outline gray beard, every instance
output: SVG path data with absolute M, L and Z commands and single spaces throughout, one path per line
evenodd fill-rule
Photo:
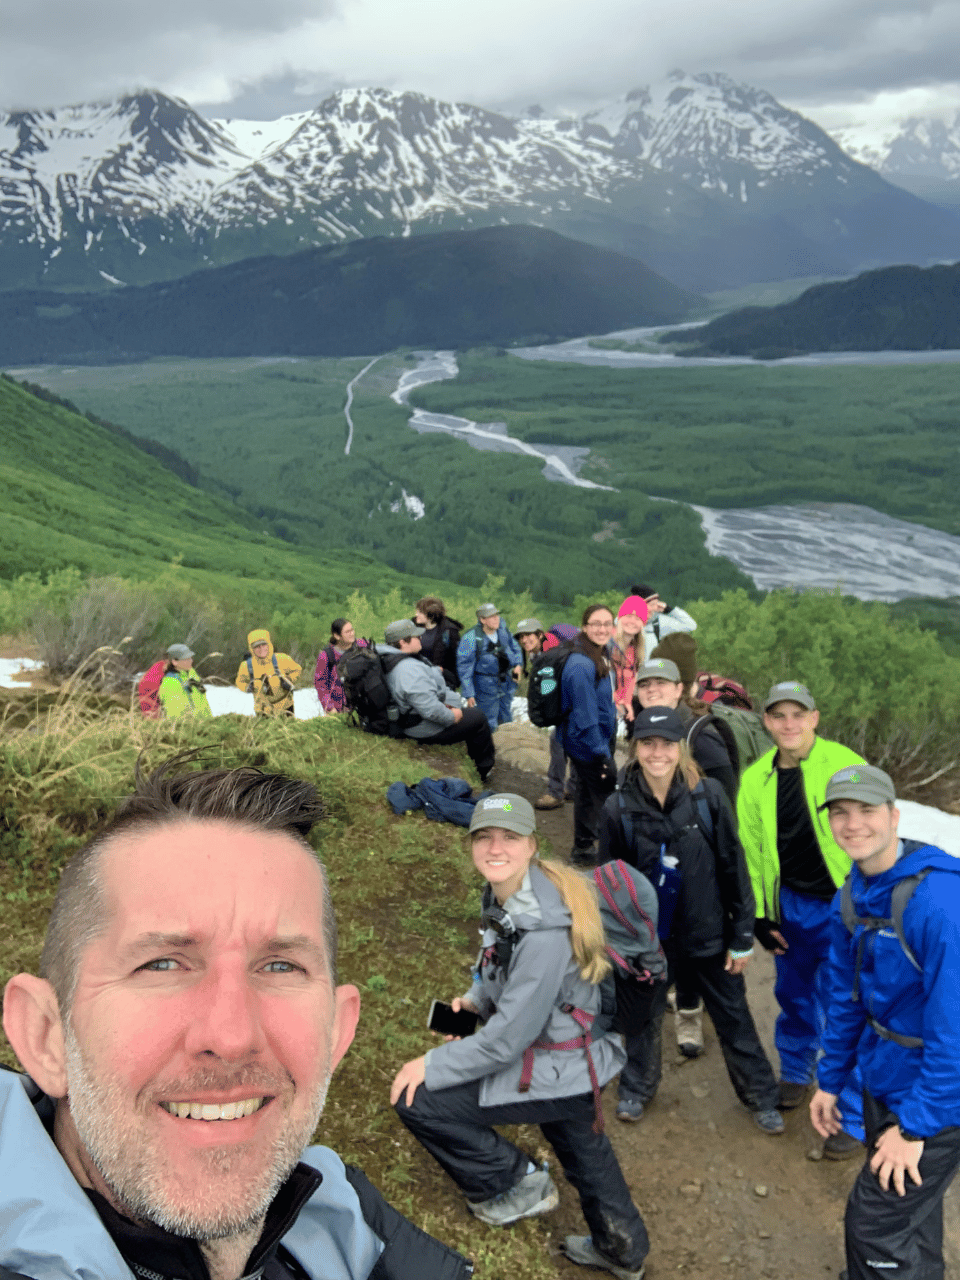
M 195 1204 L 180 1203 L 170 1177 L 161 1167 L 161 1153 L 145 1138 L 126 1111 L 125 1090 L 115 1078 L 96 1079 L 89 1071 L 69 1022 L 64 1029 L 70 1113 L 81 1143 L 109 1189 L 116 1207 L 133 1220 L 152 1223 L 172 1234 L 201 1242 L 222 1240 L 259 1231 L 271 1202 L 305 1150 L 323 1111 L 330 1079 L 329 1060 L 304 1122 L 288 1122 L 277 1136 L 263 1168 L 245 1181 L 242 1191 L 226 1205 L 217 1181 L 232 1173 L 243 1154 L 229 1147 L 204 1153 L 209 1178 Z M 264 1073 L 255 1069 L 193 1072 L 185 1089 L 180 1084 L 174 1091 L 182 1095 L 206 1089 L 250 1084 L 253 1093 L 264 1083 Z M 275 1093 L 276 1077 L 260 1092 Z

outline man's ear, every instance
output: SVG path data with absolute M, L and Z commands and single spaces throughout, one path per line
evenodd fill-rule
M 816 709 L 811 713 L 812 717 L 812 727 L 815 728 L 819 725 L 820 717 L 820 713 L 818 709 Z
M 5 989 L 3 1005 L 3 1026 L 11 1045 L 24 1069 L 43 1091 L 53 1098 L 65 1098 L 67 1091 L 63 1027 L 56 995 L 50 982 L 23 972 L 10 979 Z
M 353 1040 L 360 1015 L 360 993 L 355 985 L 340 985 L 335 989 L 336 1009 L 331 1054 L 331 1071 L 335 1068 L 346 1052 Z

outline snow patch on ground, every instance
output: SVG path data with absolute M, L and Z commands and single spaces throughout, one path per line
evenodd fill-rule
M 29 684 L 29 679 L 17 678 L 24 676 L 26 672 L 37 670 L 44 666 L 41 662 L 26 658 L 14 658 L 12 659 L 0 659 L 0 687 L 22 687 Z
M 203 687 L 213 716 L 236 714 L 254 716 L 254 700 L 252 694 L 244 693 L 235 687 L 207 684 Z M 305 720 L 316 718 L 324 714 L 315 689 L 311 688 L 294 690 L 294 714 L 296 719 Z

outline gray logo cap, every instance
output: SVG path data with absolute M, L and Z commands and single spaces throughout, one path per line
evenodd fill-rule
M 834 774 L 826 785 L 825 802 L 819 809 L 827 809 L 832 802 L 844 799 L 854 800 L 869 805 L 879 805 L 896 802 L 896 794 L 893 782 L 889 775 L 878 767 L 867 765 L 853 765 L 845 767 Z
M 771 687 L 763 703 L 763 710 L 767 711 L 778 702 L 790 701 L 798 704 L 810 711 L 816 710 L 815 700 L 807 687 L 795 681 L 783 681 Z
M 405 618 L 391 623 L 385 628 L 384 639 L 386 644 L 395 645 L 401 640 L 422 636 L 426 629 L 419 626 L 409 619 Z
M 515 793 L 498 793 L 486 797 L 478 801 L 474 809 L 469 828 L 470 834 L 487 827 L 497 827 L 512 831 L 522 836 L 533 835 L 536 830 L 536 820 L 533 808 L 529 801 Z
M 638 683 L 646 679 L 664 679 L 678 684 L 682 679 L 678 666 L 672 660 L 658 658 L 646 662 L 637 670 L 636 681 Z
M 185 644 L 177 643 L 168 647 L 166 652 L 171 659 L 178 661 L 194 658 L 194 652 Z
M 536 617 L 522 619 L 517 625 L 514 634 L 516 636 L 523 634 L 530 634 L 544 631 L 543 625 Z
M 499 614 L 499 610 L 495 604 L 488 602 L 481 605 L 476 611 L 476 615 L 478 620 L 491 617 L 495 615 Z

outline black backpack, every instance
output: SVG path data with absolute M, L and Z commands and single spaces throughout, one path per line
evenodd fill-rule
M 393 653 L 380 655 L 371 640 L 366 647 L 354 646 L 343 655 L 336 666 L 344 692 L 346 705 L 363 731 L 381 736 L 399 737 L 409 728 L 419 722 L 420 717 L 413 713 L 401 714 L 392 696 L 386 677 L 400 661 L 407 659 L 416 660 L 415 655 Z
M 573 641 L 567 641 L 535 656 L 531 661 L 528 690 L 528 714 L 531 722 L 538 727 L 548 727 L 560 725 L 568 718 L 569 712 L 563 713 L 561 683 L 562 673 L 568 659 L 576 651 Z

